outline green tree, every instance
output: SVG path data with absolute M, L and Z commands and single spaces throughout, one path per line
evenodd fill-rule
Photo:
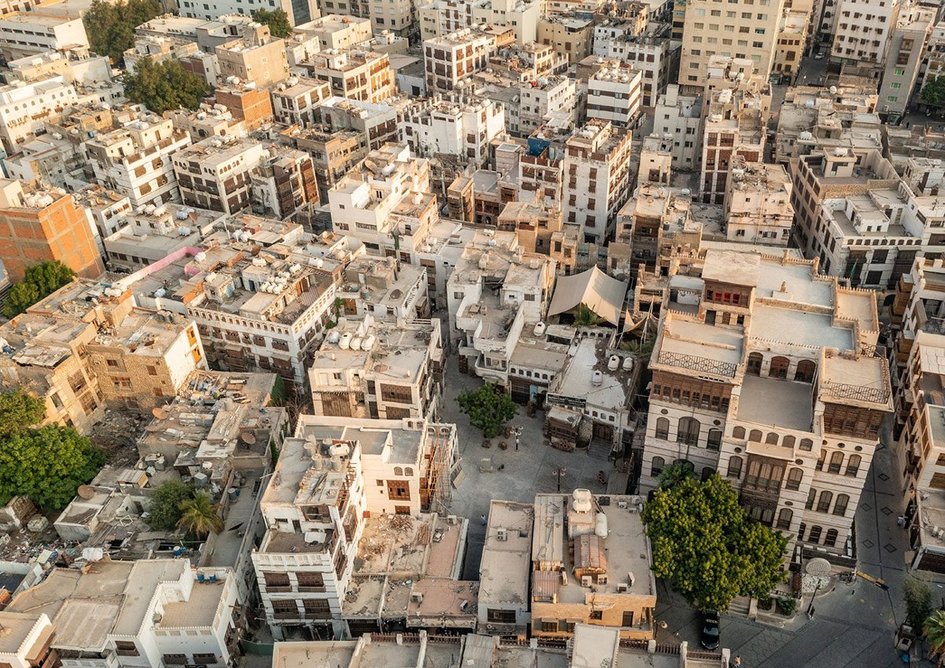
M 913 577 L 907 577 L 904 583 L 903 597 L 906 605 L 906 622 L 917 634 L 921 633 L 924 622 L 933 611 L 931 592 L 927 584 Z
M 116 64 L 121 63 L 124 52 L 133 46 L 136 27 L 163 13 L 162 4 L 157 0 L 120 0 L 114 3 L 103 0 L 95 0 L 82 18 L 92 49 L 97 54 L 107 56 Z
M 28 267 L 24 273 L 23 279 L 11 286 L 3 305 L 3 314 L 10 319 L 24 312 L 31 306 L 70 282 L 74 277 L 74 272 L 68 267 L 58 261 L 44 261 Z
M 255 21 L 268 26 L 273 37 L 283 38 L 287 37 L 291 34 L 292 28 L 288 16 L 283 9 L 270 10 L 261 9 L 256 11 L 252 12 L 252 17 Z
M 685 477 L 672 487 L 658 490 L 644 508 L 643 517 L 652 547 L 654 575 L 665 579 L 693 605 L 702 610 L 726 611 L 736 596 L 743 595 L 765 598 L 784 577 L 782 557 L 787 541 L 782 535 L 748 518 L 734 489 L 716 474 L 704 482 Z
M 694 470 L 693 466 L 690 462 L 678 461 L 663 468 L 658 477 L 658 484 L 660 489 L 668 489 L 674 486 L 683 480 L 687 479 L 694 478 Z
M 178 527 L 199 537 L 204 537 L 211 533 L 218 533 L 222 530 L 223 522 L 219 515 L 219 508 L 206 493 L 200 492 L 180 503 L 181 516 L 178 522 Z
M 193 487 L 180 481 L 172 480 L 160 485 L 155 491 L 148 510 L 149 514 L 148 523 L 151 528 L 157 531 L 172 531 L 176 529 L 183 513 L 181 506 L 182 502 L 194 498 L 195 492 Z
M 4 438 L 13 433 L 37 424 L 45 418 L 45 402 L 41 399 L 32 396 L 22 389 L 18 389 L 13 391 L 0 394 L 0 439 Z
M 79 485 L 89 482 L 98 472 L 106 458 L 103 452 L 92 445 L 89 439 L 79 434 L 73 428 L 56 425 L 47 425 L 36 429 L 23 429 L 10 434 L 0 441 L 0 504 L 6 503 L 13 496 L 25 495 L 45 511 L 61 509 L 73 498 Z
M 932 653 L 938 656 L 937 666 L 942 666 L 945 662 L 945 610 L 935 610 L 926 620 L 922 628 L 927 642 L 928 642 Z
M 178 60 L 172 60 L 156 63 L 149 58 L 144 58 L 136 64 L 134 74 L 127 75 L 124 81 L 125 93 L 130 101 L 143 104 L 151 111 L 158 113 L 182 107 L 194 110 L 209 93 L 210 89 L 205 80 L 201 77 L 184 69 Z
M 574 325 L 578 327 L 594 327 L 599 325 L 604 321 L 598 315 L 585 304 L 581 303 L 578 307 L 574 320 Z
M 476 390 L 461 393 L 458 398 L 458 402 L 463 413 L 467 414 L 471 425 L 481 430 L 485 438 L 492 438 L 498 435 L 505 424 L 514 417 L 517 411 L 517 406 L 507 394 L 492 384 L 486 384 Z
M 921 101 L 928 105 L 938 107 L 945 106 L 945 75 L 940 75 L 928 82 L 922 90 L 921 95 Z

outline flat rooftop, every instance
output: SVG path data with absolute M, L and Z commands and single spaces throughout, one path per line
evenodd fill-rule
M 480 565 L 480 579 L 479 602 L 487 604 L 513 604 L 527 609 L 529 577 L 531 566 L 531 549 L 534 514 L 534 506 L 530 504 L 491 500 L 486 535 Z M 500 529 L 505 534 L 505 540 L 500 539 Z
M 632 371 L 617 370 L 612 372 L 608 367 L 608 360 L 605 341 L 585 338 L 578 345 L 559 380 L 554 385 L 556 392 L 586 399 L 587 404 L 615 411 L 625 408 L 630 400 Z M 600 372 L 599 382 L 595 382 L 594 372 Z
M 159 625 L 160 629 L 202 628 L 212 626 L 217 611 L 220 607 L 225 589 L 225 580 L 219 580 L 212 582 L 194 582 L 191 592 L 190 597 L 186 602 L 176 602 L 165 605 L 163 616 Z
M 746 374 L 743 381 L 736 419 L 758 424 L 810 432 L 812 426 L 813 408 L 812 385 L 805 383 Z

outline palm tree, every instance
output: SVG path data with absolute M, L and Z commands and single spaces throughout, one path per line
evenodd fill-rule
M 179 507 L 182 512 L 181 518 L 178 522 L 178 527 L 201 537 L 206 536 L 210 533 L 218 533 L 223 528 L 223 522 L 218 513 L 218 505 L 213 503 L 209 495 L 201 492 L 197 494 L 192 498 L 182 501 Z
M 574 325 L 580 327 L 593 327 L 602 323 L 602 319 L 585 304 L 581 303 L 578 307 L 574 320 Z
M 927 618 L 923 629 L 926 639 L 930 646 L 932 654 L 938 655 L 938 666 L 945 664 L 945 610 L 937 610 Z

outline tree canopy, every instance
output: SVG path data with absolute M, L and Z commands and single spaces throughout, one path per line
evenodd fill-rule
M 68 267 L 58 261 L 44 261 L 28 267 L 24 273 L 24 278 L 12 285 L 3 304 L 3 312 L 6 317 L 12 318 L 26 311 L 29 307 L 70 282 L 74 276 L 74 272 Z
M 181 107 L 195 110 L 209 93 L 210 89 L 205 80 L 198 75 L 188 71 L 176 59 L 156 63 L 149 58 L 144 58 L 136 64 L 134 74 L 130 74 L 125 77 L 125 93 L 130 101 L 143 104 L 150 110 L 158 114 Z
M 107 56 L 116 64 L 121 63 L 124 52 L 133 46 L 136 27 L 163 13 L 162 4 L 157 0 L 120 0 L 114 3 L 103 0 L 95 0 L 82 18 L 90 42 L 91 50 L 100 55 Z
M 72 428 L 58 425 L 47 425 L 42 427 L 22 429 L 9 433 L 0 440 L 0 504 L 4 504 L 15 496 L 27 496 L 46 512 L 62 508 L 71 501 L 80 485 L 89 482 L 98 472 L 106 458 L 103 452 L 93 446 L 89 439 L 81 435 Z
M 458 398 L 458 402 L 463 413 L 467 414 L 471 425 L 481 430 L 485 438 L 492 438 L 498 435 L 505 424 L 514 417 L 517 411 L 517 406 L 508 395 L 491 384 L 486 384 L 476 390 L 461 393 Z
M 938 655 L 937 666 L 942 666 L 945 662 L 945 610 L 935 610 L 926 620 L 922 630 L 933 654 Z
M 737 494 L 730 484 L 716 474 L 703 483 L 689 477 L 680 478 L 672 487 L 657 490 L 644 507 L 643 517 L 652 546 L 654 575 L 665 579 L 693 605 L 702 610 L 726 611 L 736 596 L 746 595 L 764 599 L 783 578 L 782 556 L 787 541 L 782 535 L 757 522 L 751 521 L 739 503 Z
M 5 438 L 11 434 L 37 424 L 45 418 L 45 402 L 41 399 L 34 397 L 21 389 L 0 394 L 0 439 Z
M 176 480 L 171 480 L 160 485 L 153 494 L 148 511 L 148 523 L 151 528 L 157 531 L 172 531 L 176 529 L 183 513 L 181 506 L 183 502 L 193 498 L 196 491 L 192 486 Z
M 284 10 L 281 9 L 271 10 L 260 9 L 252 12 L 252 18 L 258 22 L 268 26 L 273 37 L 284 38 L 290 35 L 292 28 L 288 16 Z
M 905 579 L 903 583 L 903 596 L 906 607 L 906 621 L 916 633 L 921 633 L 925 622 L 933 610 L 930 590 L 927 584 L 917 579 L 913 575 Z
M 938 107 L 945 106 L 945 75 L 940 75 L 929 81 L 921 91 L 921 101 L 929 105 Z
M 177 523 L 180 528 L 199 537 L 206 537 L 210 532 L 219 533 L 223 527 L 223 522 L 219 515 L 219 508 L 206 493 L 200 492 L 180 503 L 181 516 Z

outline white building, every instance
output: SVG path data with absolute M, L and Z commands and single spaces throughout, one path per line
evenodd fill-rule
M 495 36 L 465 29 L 444 36 L 428 39 L 423 42 L 425 71 L 428 91 L 448 93 L 457 88 L 460 83 L 469 78 L 478 71 L 484 70 L 488 65 L 488 60 L 495 48 Z
M 515 132 L 520 135 L 528 136 L 543 125 L 553 119 L 556 126 L 565 129 L 573 127 L 577 114 L 577 99 L 575 82 L 573 78 L 565 76 L 542 77 L 536 81 L 519 84 L 518 124 Z
M 607 121 L 618 127 L 631 127 L 635 122 L 641 108 L 643 75 L 641 71 L 617 62 L 613 62 L 604 66 L 587 80 L 587 100 L 586 104 L 587 118 Z
M 90 45 L 82 20 L 78 18 L 67 18 L 34 12 L 29 12 L 10 16 L 0 19 L 0 52 L 8 61 L 28 55 L 48 51 L 76 51 L 80 53 L 87 53 Z
M 231 214 L 249 207 L 252 199 L 252 186 L 250 174 L 264 160 L 266 149 L 258 142 L 245 140 L 210 138 L 187 147 L 173 155 L 173 168 L 177 178 L 182 200 L 187 205 Z
M 830 56 L 835 61 L 870 67 L 882 67 L 887 54 L 889 38 L 898 21 L 898 16 L 903 4 L 901 0 L 837 0 L 838 4 L 834 21 L 835 31 Z
M 487 160 L 490 143 L 505 131 L 505 112 L 502 105 L 485 98 L 461 98 L 457 96 L 436 97 L 416 102 L 399 110 L 397 125 L 400 141 L 410 146 L 413 153 L 420 157 L 435 157 L 439 155 L 455 156 L 462 161 L 480 166 Z
M 373 35 L 370 19 L 348 15 L 332 14 L 327 14 L 306 23 L 295 25 L 294 32 L 317 37 L 321 50 L 333 49 L 338 50 L 350 49 L 370 40 Z
M 684 95 L 677 84 L 669 84 L 664 94 L 659 96 L 654 115 L 654 124 L 653 135 L 672 142 L 671 152 L 674 169 L 695 170 L 701 165 L 702 115 L 702 97 L 698 95 Z
M 277 3 L 273 0 L 265 4 L 260 0 L 248 0 L 247 5 L 242 4 L 241 0 L 221 0 L 211 3 L 204 3 L 197 0 L 179 0 L 179 12 L 181 17 L 203 19 L 208 21 L 233 15 L 249 15 L 254 11 L 262 9 L 269 11 L 276 9 L 282 9 L 287 14 L 290 25 L 298 25 L 307 23 L 320 16 L 317 0 L 301 0 L 297 2 L 290 0 L 281 0 Z
M 679 59 L 680 41 L 669 39 L 665 25 L 655 25 L 656 30 L 648 31 L 639 37 L 621 31 L 614 34 L 613 27 L 605 25 L 595 27 L 594 48 L 594 56 L 625 61 L 626 65 L 642 72 L 642 106 L 652 107 L 656 105 L 658 97 L 665 92 L 670 81 L 670 75 Z
M 0 88 L 0 135 L 5 151 L 9 154 L 16 153 L 20 144 L 44 127 L 44 122 L 54 120 L 60 116 L 64 108 L 77 102 L 78 98 L 74 86 L 66 82 L 62 76 L 56 76 L 43 81 L 27 84 L 18 81 Z

